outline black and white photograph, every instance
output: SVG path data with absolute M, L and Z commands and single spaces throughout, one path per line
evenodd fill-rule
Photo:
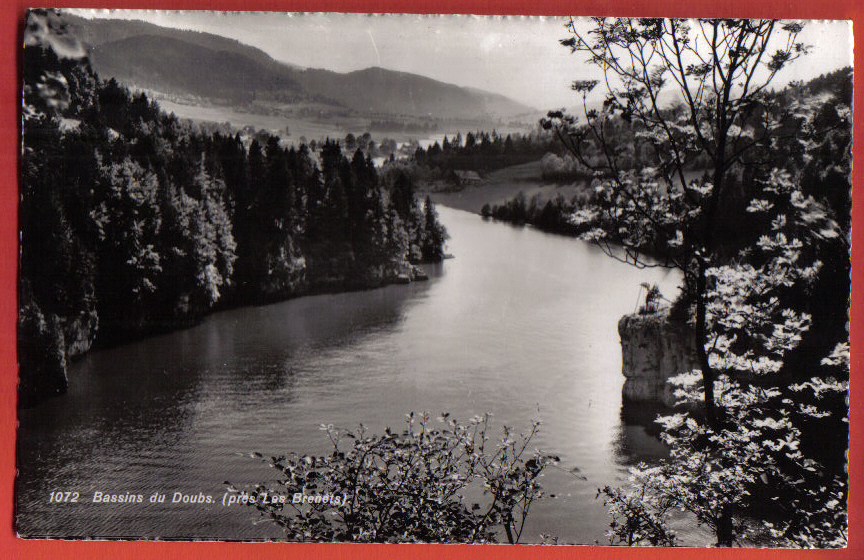
M 146 10 L 32 9 L 23 26 L 17 343 L 19 370 L 14 529 L 21 538 L 396 543 L 475 543 L 676 547 L 845 548 L 848 542 L 852 108 L 852 25 L 851 21 L 179 11 Z

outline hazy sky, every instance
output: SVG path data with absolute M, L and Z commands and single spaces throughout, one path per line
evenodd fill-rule
M 438 80 L 500 93 L 540 110 L 576 105 L 578 100 L 568 87 L 573 80 L 592 77 L 592 70 L 584 62 L 584 53 L 572 54 L 557 41 L 566 36 L 566 18 L 540 18 L 536 17 L 315 14 L 185 12 L 130 10 L 74 10 L 79 15 L 143 20 L 162 26 L 199 30 L 229 37 L 259 48 L 278 60 L 300 65 L 344 72 L 375 66 L 421 74 Z M 851 23 L 814 21 L 808 23 L 799 39 L 812 47 L 812 52 L 792 65 L 777 78 L 777 84 L 794 79 L 808 79 L 852 63 Z

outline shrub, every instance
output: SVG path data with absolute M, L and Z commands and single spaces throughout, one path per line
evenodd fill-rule
M 353 432 L 322 425 L 333 447 L 328 456 L 290 454 L 266 459 L 258 453 L 253 455 L 269 462 L 281 475 L 275 484 L 260 484 L 246 496 L 249 503 L 283 529 L 288 541 L 416 542 L 471 543 L 496 542 L 503 533 L 508 543 L 519 543 L 532 504 L 544 494 L 537 480 L 546 467 L 558 461 L 556 457 L 527 449 L 540 425 L 534 422 L 529 433 L 516 435 L 506 426 L 496 442 L 490 436 L 489 415 L 477 416 L 463 424 L 444 413 L 438 420 L 442 427 L 436 428 L 426 412 L 417 416 L 412 412 L 406 416 L 406 428 L 399 434 L 387 427 L 382 435 L 371 434 L 362 425 Z M 317 496 L 311 503 L 300 502 L 295 496 Z

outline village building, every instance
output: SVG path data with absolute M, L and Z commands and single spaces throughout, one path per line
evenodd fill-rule
M 465 186 L 479 183 L 482 179 L 476 171 L 464 170 L 453 170 L 451 173 L 449 178 L 451 182 L 459 186 Z

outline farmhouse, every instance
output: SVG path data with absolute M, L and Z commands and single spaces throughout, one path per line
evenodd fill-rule
M 481 179 L 477 172 L 473 171 L 459 170 L 453 170 L 449 178 L 451 182 L 457 185 L 462 186 L 470 185 L 479 183 Z

